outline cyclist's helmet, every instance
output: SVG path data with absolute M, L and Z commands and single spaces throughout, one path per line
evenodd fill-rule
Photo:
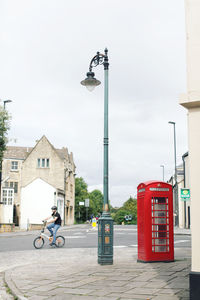
M 51 210 L 57 210 L 57 206 L 53 206 L 52 208 L 51 206 Z

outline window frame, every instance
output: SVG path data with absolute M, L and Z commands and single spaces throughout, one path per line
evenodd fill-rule
M 40 169 L 49 169 L 50 167 L 50 158 L 46 158 L 42 157 L 44 158 L 37 158 L 37 168 Z
M 19 169 L 19 162 L 15 160 L 12 160 L 11 163 L 11 171 L 18 171 Z

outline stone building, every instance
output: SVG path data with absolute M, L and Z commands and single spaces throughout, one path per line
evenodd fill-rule
M 199 158 L 200 148 L 200 54 L 200 1 L 196 0 L 185 0 L 186 22 L 186 27 L 187 73 L 187 92 L 180 97 L 180 104 L 187 109 L 188 118 L 189 164 L 189 174 L 191 198 L 191 222 L 192 244 L 192 265 L 190 275 L 190 299 L 193 300 L 199 299 L 200 291 L 200 234 L 199 235 L 200 219 L 199 212 L 200 212 L 199 189 L 200 183 L 199 176 L 200 162 Z
M 50 209 L 52 205 L 57 205 L 63 220 L 63 224 L 74 224 L 74 208 L 75 186 L 75 166 L 72 153 L 69 154 L 67 148 L 55 149 L 44 135 L 36 144 L 34 148 L 26 147 L 16 147 L 8 146 L 4 155 L 2 173 L 2 200 L 4 203 L 4 210 L 11 205 L 12 200 L 9 200 L 9 191 L 13 191 L 14 196 L 13 207 L 13 222 L 23 228 L 31 227 L 35 225 L 40 224 L 42 219 L 46 217 L 51 213 Z M 5 221 L 5 213 L 4 215 L 4 223 Z
M 179 222 L 178 223 L 180 228 L 190 228 L 191 218 L 190 219 L 190 214 L 191 200 L 189 199 L 182 199 L 181 196 L 181 189 L 185 188 L 190 189 L 189 170 L 189 155 L 187 151 L 186 153 L 182 155 L 182 157 L 183 163 L 177 166 L 177 176 L 178 204 L 178 218 Z M 173 187 L 173 196 L 174 202 L 173 200 L 174 216 L 175 216 L 175 193 L 174 189 L 175 183 L 175 175 L 174 173 L 168 181 Z M 174 218 L 174 225 L 175 223 L 175 217 Z

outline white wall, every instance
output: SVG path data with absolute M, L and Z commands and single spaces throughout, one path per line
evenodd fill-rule
M 51 208 L 54 204 L 54 192 L 56 192 L 56 189 L 44 181 L 39 178 L 38 178 L 25 187 L 21 189 L 21 210 L 20 227 L 24 229 L 27 229 L 27 223 L 34 224 L 41 224 L 43 219 L 51 215 Z
M 199 156 L 200 150 L 200 108 L 196 108 L 194 109 L 190 109 L 188 118 L 189 120 L 189 151 L 190 173 L 190 177 L 191 199 L 191 218 L 192 240 L 192 271 L 196 272 L 200 272 L 200 251 L 199 253 L 200 245 L 200 236 L 199 232 L 200 224 L 200 200 L 199 202 L 200 184 L 199 176 L 200 164 Z
M 13 205 L 3 205 L 3 222 L 1 223 L 13 223 Z
M 14 189 L 7 188 L 3 188 L 1 193 L 2 197 L 2 201 L 4 199 L 6 202 L 6 204 L 1 205 L 2 213 L 2 223 L 13 223 L 13 214 L 14 196 Z

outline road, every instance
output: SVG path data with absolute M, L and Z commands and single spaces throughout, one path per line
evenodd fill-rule
M 66 241 L 65 248 L 97 248 L 97 229 L 93 229 L 90 225 L 86 225 L 80 226 L 76 225 L 69 228 L 64 228 L 60 229 L 58 233 L 64 236 Z M 39 235 L 39 231 L 32 231 L 30 232 L 24 232 L 14 233 L 0 234 L 0 252 L 32 250 L 34 249 L 33 244 L 33 240 Z M 137 248 L 137 227 L 133 225 L 129 226 L 114 226 L 114 248 L 127 248 L 125 247 L 133 248 Z M 191 235 L 175 235 L 174 244 L 175 248 L 191 248 Z M 50 247 L 46 239 L 44 249 L 49 249 Z

